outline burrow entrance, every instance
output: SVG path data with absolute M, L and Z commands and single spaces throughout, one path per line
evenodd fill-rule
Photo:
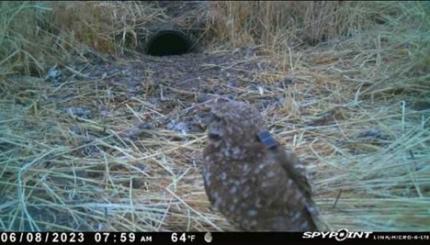
M 194 51 L 195 46 L 195 42 L 187 35 L 183 32 L 178 30 L 161 30 L 150 36 L 146 44 L 145 53 L 149 55 L 155 56 L 159 56 L 180 55 Z

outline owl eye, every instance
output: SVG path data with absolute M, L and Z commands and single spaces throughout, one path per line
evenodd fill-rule
M 215 133 L 209 133 L 208 136 L 211 140 L 215 140 L 216 141 L 221 140 L 221 136 L 219 134 Z
M 212 121 L 219 122 L 222 120 L 221 117 L 220 117 L 214 113 L 211 113 L 211 117 Z
M 278 144 L 278 142 L 274 139 L 270 133 L 271 132 L 265 131 L 261 131 L 263 132 L 258 133 L 256 137 L 258 142 L 259 142 L 265 145 L 268 149 L 273 150 L 277 148 Z

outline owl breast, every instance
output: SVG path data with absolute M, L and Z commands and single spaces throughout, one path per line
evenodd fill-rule
M 263 231 L 290 230 L 289 226 L 295 226 L 292 224 L 288 224 L 287 220 L 293 221 L 300 216 L 295 210 L 288 207 L 288 202 L 297 204 L 297 200 L 303 197 L 299 192 L 294 192 L 293 182 L 289 182 L 284 170 L 272 159 L 259 159 L 260 164 L 256 164 L 252 162 L 237 162 L 232 160 L 218 159 L 207 155 L 203 171 L 204 183 L 207 194 L 211 204 L 233 223 L 237 224 L 242 230 L 257 231 Z M 289 183 L 292 189 L 287 193 L 286 188 Z

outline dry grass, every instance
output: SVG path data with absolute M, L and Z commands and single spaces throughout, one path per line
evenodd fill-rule
M 125 4 L 118 2 L 42 2 L 2 2 L 0 6 L 2 27 L 0 31 L 2 48 L 0 50 L 0 64 L 5 70 L 0 70 L 0 74 L 23 73 L 35 75 L 45 74 L 48 68 L 56 64 L 66 64 L 71 61 L 71 56 L 75 59 L 79 58 L 86 61 L 85 55 L 93 49 L 102 53 L 121 54 L 129 48 L 136 48 L 138 42 L 137 29 L 144 33 L 148 23 L 159 21 L 165 21 L 166 17 L 161 10 L 152 4 L 133 2 Z
M 148 231 L 171 230 L 232 230 L 220 215 L 210 210 L 195 161 L 205 143 L 205 134 L 181 135 L 173 131 L 145 128 L 139 140 L 131 140 L 126 134 L 147 116 L 156 121 L 171 116 L 145 101 L 145 92 L 126 102 L 118 102 L 118 97 L 128 97 L 125 92 L 95 87 L 94 81 L 84 80 L 69 82 L 57 88 L 35 76 L 43 73 L 55 63 L 66 64 L 77 56 L 84 60 L 89 46 L 101 52 L 122 53 L 125 46 L 125 32 L 135 36 L 134 29 L 155 20 L 166 18 L 162 11 L 151 5 L 132 3 L 23 3 L 1 2 L 0 9 L 0 141 L 0 230 L 131 230 Z M 430 226 L 430 86 L 429 77 L 430 25 L 429 4 L 424 2 L 250 2 L 216 2 L 211 5 L 208 31 L 212 36 L 211 49 L 217 49 L 254 44 L 263 46 L 279 65 L 279 72 L 260 75 L 261 85 L 272 86 L 279 77 L 289 76 L 295 81 L 285 90 L 279 89 L 263 95 L 282 99 L 282 106 L 268 108 L 263 112 L 272 131 L 282 143 L 295 149 L 311 170 L 316 201 L 326 222 L 334 229 L 345 227 L 362 230 L 428 231 Z M 74 119 L 58 108 L 77 105 L 99 110 L 97 101 L 115 110 L 109 118 Z M 240 98 L 252 102 L 257 97 L 250 91 Z M 78 90 L 77 97 L 58 99 L 59 95 L 67 94 Z

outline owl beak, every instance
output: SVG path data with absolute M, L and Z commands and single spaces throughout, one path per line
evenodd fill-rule
M 214 141 L 218 141 L 222 139 L 222 131 L 217 127 L 212 126 L 214 125 L 209 125 L 208 130 L 208 137 L 209 139 Z
M 218 141 L 222 139 L 222 134 L 219 129 L 213 127 L 209 127 L 208 130 L 208 137 L 209 139 L 214 141 Z

